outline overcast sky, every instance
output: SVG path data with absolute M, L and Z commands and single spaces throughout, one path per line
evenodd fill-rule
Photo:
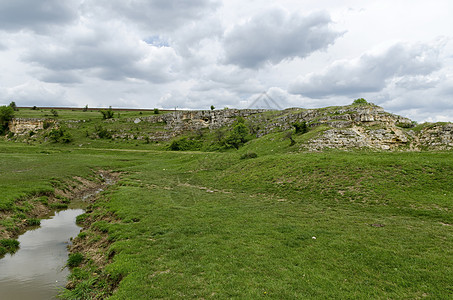
M 277 1 L 255 0 L 58 0 L 0 0 L 0 106 L 15 101 L 18 106 L 70 106 L 148 108 L 208 109 L 212 104 L 217 108 L 247 108 L 264 91 L 282 107 L 312 108 L 350 104 L 354 99 L 363 97 L 388 111 L 419 121 L 453 121 L 453 1 L 449 0 L 342 0 L 289 0 Z M 256 105 L 264 107 L 265 103 L 258 101 Z

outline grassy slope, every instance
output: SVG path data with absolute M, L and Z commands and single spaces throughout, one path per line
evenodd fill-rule
M 166 153 L 145 155 L 147 163 L 127 169 L 131 173 L 123 183 L 107 196 L 109 201 L 102 204 L 108 211 L 112 211 L 123 221 L 104 228 L 114 242 L 108 252 L 116 254 L 105 271 L 111 278 L 123 278 L 112 299 L 137 298 L 254 298 L 264 296 L 277 299 L 303 297 L 370 298 L 416 298 L 425 295 L 440 298 L 451 297 L 453 245 L 451 223 L 453 163 L 450 153 L 403 153 L 383 154 L 334 152 L 330 153 L 315 153 L 270 155 L 251 160 L 239 160 L 237 153 L 208 154 L 204 153 Z M 384 227 L 373 226 L 381 223 Z
M 427 296 L 434 298 L 448 298 L 452 296 L 453 268 L 450 263 L 453 259 L 452 216 L 453 158 L 450 153 L 399 153 L 335 152 L 290 154 L 293 150 L 282 133 L 251 142 L 238 152 L 214 153 L 180 153 L 149 151 L 145 147 L 140 151 L 110 151 L 67 146 L 50 146 L 22 147 L 1 142 L 2 161 L 1 188 L 14 197 L 32 188 L 50 187 L 51 178 L 90 174 L 90 168 L 115 168 L 126 172 L 121 182 L 98 202 L 91 215 L 109 215 L 112 211 L 120 221 L 110 224 L 100 221 L 92 225 L 84 238 L 94 242 L 107 232 L 111 243 L 106 252 L 107 266 L 103 269 L 74 269 L 74 276 L 82 282 L 67 297 L 89 296 L 92 290 L 103 293 L 105 283 L 119 283 L 112 299 L 187 298 L 251 298 L 270 297 L 276 299 L 295 298 L 416 298 Z M 241 161 L 240 154 L 254 150 L 260 157 Z M 111 143 L 110 147 L 132 148 L 126 145 Z

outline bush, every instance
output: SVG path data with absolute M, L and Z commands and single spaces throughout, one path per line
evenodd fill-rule
M 71 268 L 78 267 L 82 262 L 84 258 L 83 254 L 78 252 L 76 253 L 71 253 L 68 258 L 67 262 L 67 266 Z
M 0 106 L 0 134 L 2 134 L 6 132 L 8 128 L 8 123 L 14 116 L 14 110 L 12 107 L 8 106 Z
M 112 139 L 112 133 L 108 130 L 103 127 L 104 126 L 98 125 L 100 126 L 95 125 L 95 132 L 99 138 L 104 139 Z
M 16 111 L 20 110 L 18 109 L 16 104 L 14 101 L 10 103 L 9 106 L 10 107 L 15 111 Z
M 55 143 L 61 142 L 64 143 L 68 143 L 72 142 L 73 139 L 71 134 L 65 129 L 61 127 L 59 128 L 55 128 L 50 131 L 47 136 L 48 136 L 51 141 Z
M 51 109 L 51 111 L 50 111 L 54 117 L 58 117 L 58 113 L 55 109 Z
M 249 136 L 249 131 L 248 127 L 244 124 L 245 120 L 241 117 L 239 117 L 235 122 L 233 125 L 233 129 L 226 137 L 222 142 L 224 147 L 227 148 L 234 148 L 238 149 L 250 139 Z
M 159 110 L 160 109 L 154 108 L 154 114 L 159 114 L 160 113 Z
M 368 104 L 368 103 L 364 98 L 361 98 L 354 100 L 353 104 L 355 105 L 359 105 Z
M 241 155 L 240 159 L 250 159 L 258 157 L 258 155 L 254 152 L 248 152 L 246 153 L 242 155 Z
M 302 122 L 297 122 L 293 124 L 293 127 L 295 127 L 295 133 L 298 134 L 303 134 L 307 132 L 308 132 L 308 127 L 306 122 L 304 121 Z
M 199 140 L 190 139 L 186 137 L 184 137 L 177 140 L 172 141 L 170 145 L 168 147 L 169 150 L 174 151 L 195 151 L 200 150 L 202 146 L 202 142 Z
M 102 115 L 104 120 L 106 119 L 110 119 L 114 117 L 114 113 L 112 109 L 111 108 L 110 106 L 109 110 L 100 110 L 100 112 Z
M 397 127 L 404 128 L 412 128 L 416 126 L 418 124 L 414 121 L 409 123 L 405 122 L 398 122 L 395 124 Z
M 43 123 L 43 129 L 47 129 L 51 127 L 54 123 L 54 122 L 49 120 L 45 120 Z

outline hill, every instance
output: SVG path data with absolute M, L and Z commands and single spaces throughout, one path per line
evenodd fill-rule
M 292 141 L 291 151 L 317 151 L 327 149 L 338 149 L 407 150 L 417 151 L 422 150 L 447 150 L 453 148 L 453 123 L 428 123 L 419 125 L 407 118 L 385 112 L 383 108 L 370 103 L 360 103 L 347 106 L 313 109 L 302 109 L 296 108 L 279 111 L 272 110 L 232 109 L 201 111 L 168 111 L 157 113 L 150 111 L 114 111 L 111 118 L 103 120 L 98 111 L 81 112 L 74 110 L 72 114 L 61 110 L 62 117 L 50 114 L 45 111 L 35 112 L 34 118 L 21 118 L 25 113 L 21 111 L 18 116 L 9 123 L 11 134 L 7 137 L 12 140 L 31 142 L 46 142 L 45 136 L 54 126 L 67 128 L 76 143 L 81 144 L 92 143 L 90 140 L 103 139 L 118 143 L 131 141 L 164 143 L 176 138 L 185 138 L 196 142 L 184 150 L 205 150 L 210 151 L 222 148 L 219 143 L 226 134 L 233 129 L 235 121 L 239 118 L 243 119 L 249 134 L 247 141 L 274 134 L 280 139 Z M 298 124 L 306 124 L 308 135 L 290 134 Z

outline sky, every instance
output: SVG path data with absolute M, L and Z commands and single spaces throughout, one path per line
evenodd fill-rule
M 453 121 L 453 2 L 449 0 L 372 0 L 368 1 L 358 0 L 284 0 L 278 1 L 256 0 L 39 0 L 0 0 L 0 105 L 6 105 L 13 101 L 19 106 L 119 107 L 124 108 L 209 109 L 212 104 L 218 109 L 259 107 L 266 108 L 266 101 L 254 101 L 264 93 L 273 99 L 268 101 L 270 108 L 274 108 L 273 100 L 281 108 L 297 107 L 312 108 L 349 104 L 358 98 L 364 98 L 392 113 L 398 114 L 419 122 Z

